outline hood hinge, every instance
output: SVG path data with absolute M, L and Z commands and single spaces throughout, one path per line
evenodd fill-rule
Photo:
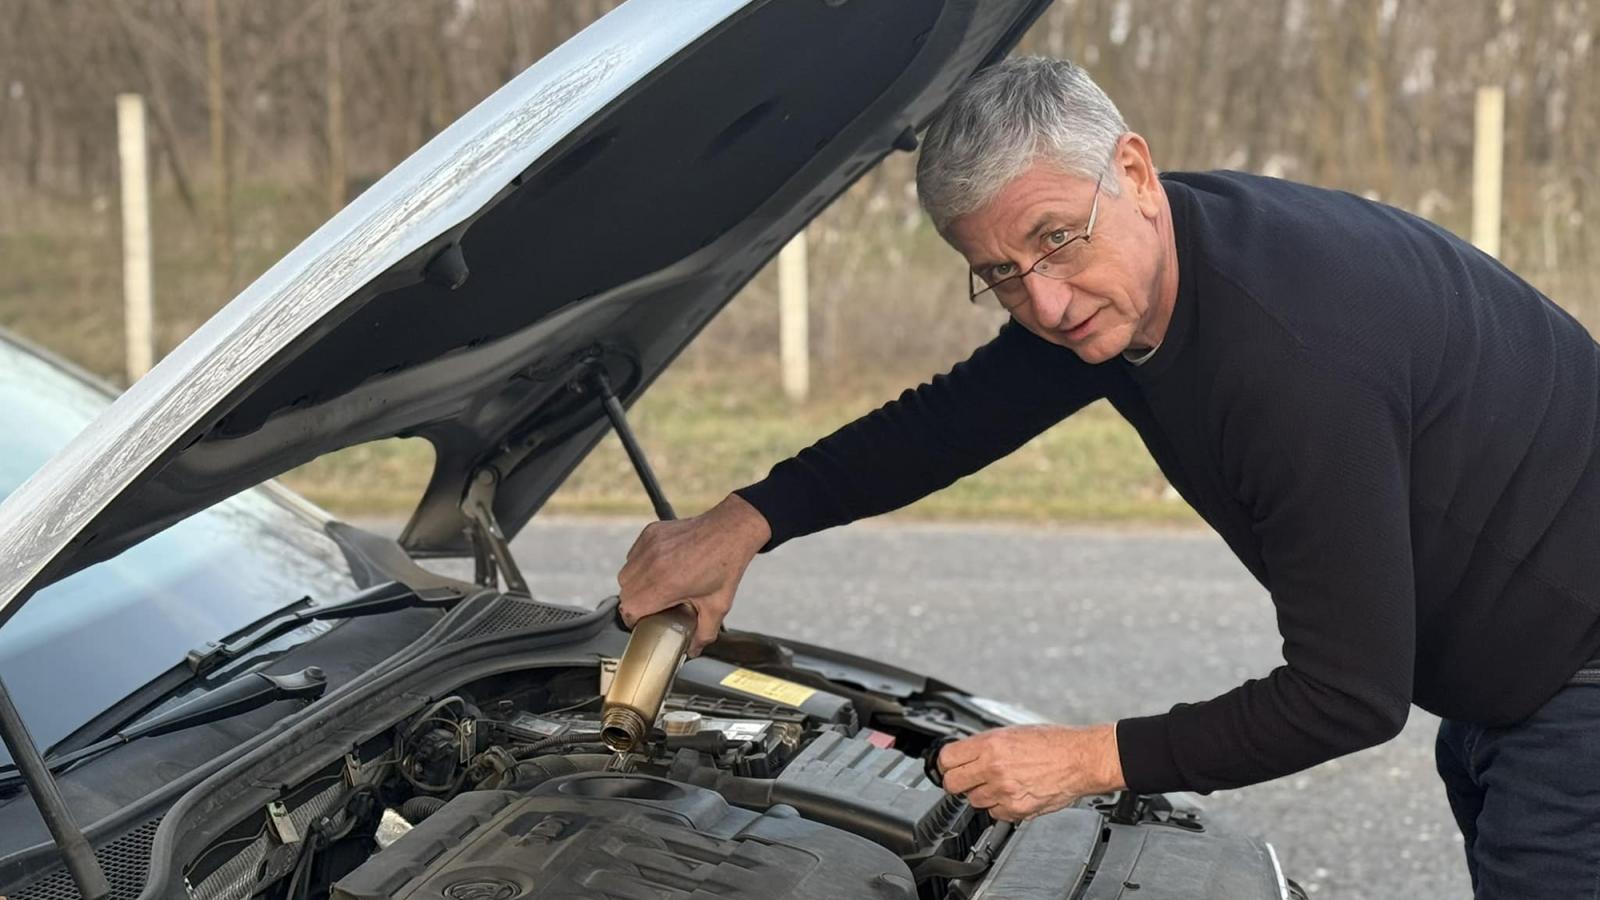
M 474 472 L 460 508 L 468 522 L 467 535 L 473 546 L 475 565 L 475 582 L 482 587 L 495 588 L 502 579 L 508 592 L 531 597 L 527 584 L 511 554 L 508 542 L 493 512 L 494 494 L 500 478 L 499 473 L 493 467 L 481 467 Z

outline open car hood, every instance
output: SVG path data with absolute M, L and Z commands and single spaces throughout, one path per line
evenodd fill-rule
M 625 404 L 636 397 L 746 281 L 818 211 L 893 148 L 912 149 L 915 132 L 969 73 L 1004 56 L 1049 0 L 632 0 L 573 38 L 465 114 L 321 227 L 194 333 L 0 506 L 0 622 L 37 589 L 133 544 L 230 495 L 338 448 L 395 436 L 425 437 L 436 449 L 437 467 L 400 541 L 415 556 L 469 553 L 462 499 L 474 478 L 493 480 L 492 512 L 508 534 L 520 528 L 609 427 L 594 393 L 572 389 L 602 371 Z

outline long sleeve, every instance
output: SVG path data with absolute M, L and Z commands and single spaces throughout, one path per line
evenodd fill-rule
M 795 537 L 896 509 L 944 487 L 1003 456 L 1104 393 L 1104 380 L 1117 376 L 1116 365 L 1092 366 L 1081 361 L 1072 351 L 1043 341 L 1014 323 L 1007 323 L 997 336 L 947 373 L 939 376 L 845 426 L 773 468 L 765 479 L 736 492 L 765 516 L 773 531 L 767 550 Z
M 1408 407 L 1390 391 L 1301 350 L 1250 364 L 1250 372 L 1220 378 L 1229 399 L 1215 428 L 1222 478 L 1250 516 L 1277 614 L 1286 665 L 1209 701 L 1178 705 L 1166 714 L 1122 720 L 1117 729 L 1126 782 L 1137 791 L 1210 790 L 1241 786 L 1281 776 L 1387 740 L 1403 727 L 1411 699 L 1417 625 L 1409 511 L 1410 425 Z M 1293 379 L 1274 378 L 1272 373 L 1293 371 Z

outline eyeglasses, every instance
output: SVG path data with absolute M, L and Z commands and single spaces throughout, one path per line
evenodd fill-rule
M 1024 271 L 1007 273 L 1007 269 L 1015 269 L 1015 264 L 1005 263 L 992 266 L 981 274 L 968 269 L 970 298 L 972 303 L 993 305 L 1011 314 L 1029 299 L 1025 284 L 1026 275 L 1036 274 L 1058 281 L 1069 279 L 1083 271 L 1090 259 L 1088 250 L 1097 217 L 1103 175 L 1096 182 L 1093 200 L 1085 228 L 1080 234 L 1070 234 L 1069 229 L 1058 229 L 1045 235 L 1046 243 L 1056 244 Z M 980 277 L 985 286 L 979 288 Z

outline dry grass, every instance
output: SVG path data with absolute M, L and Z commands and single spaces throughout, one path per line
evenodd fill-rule
M 692 366 L 669 372 L 635 405 L 630 417 L 673 504 L 684 515 L 706 509 L 734 488 L 761 478 L 770 466 L 894 394 L 884 379 L 881 392 L 842 392 L 802 405 L 792 405 L 760 379 L 698 376 Z M 1035 439 L 1010 457 L 902 511 L 899 515 L 930 519 L 998 519 L 1101 522 L 1194 523 L 1194 514 L 1166 490 L 1166 483 L 1129 426 L 1107 406 L 1094 406 Z M 283 480 L 326 507 L 344 516 L 408 514 L 426 481 L 432 453 L 424 441 L 396 440 L 352 448 L 326 457 L 290 474 Z M 548 508 L 562 512 L 650 514 L 650 505 L 617 440 L 608 436 L 551 499 Z

